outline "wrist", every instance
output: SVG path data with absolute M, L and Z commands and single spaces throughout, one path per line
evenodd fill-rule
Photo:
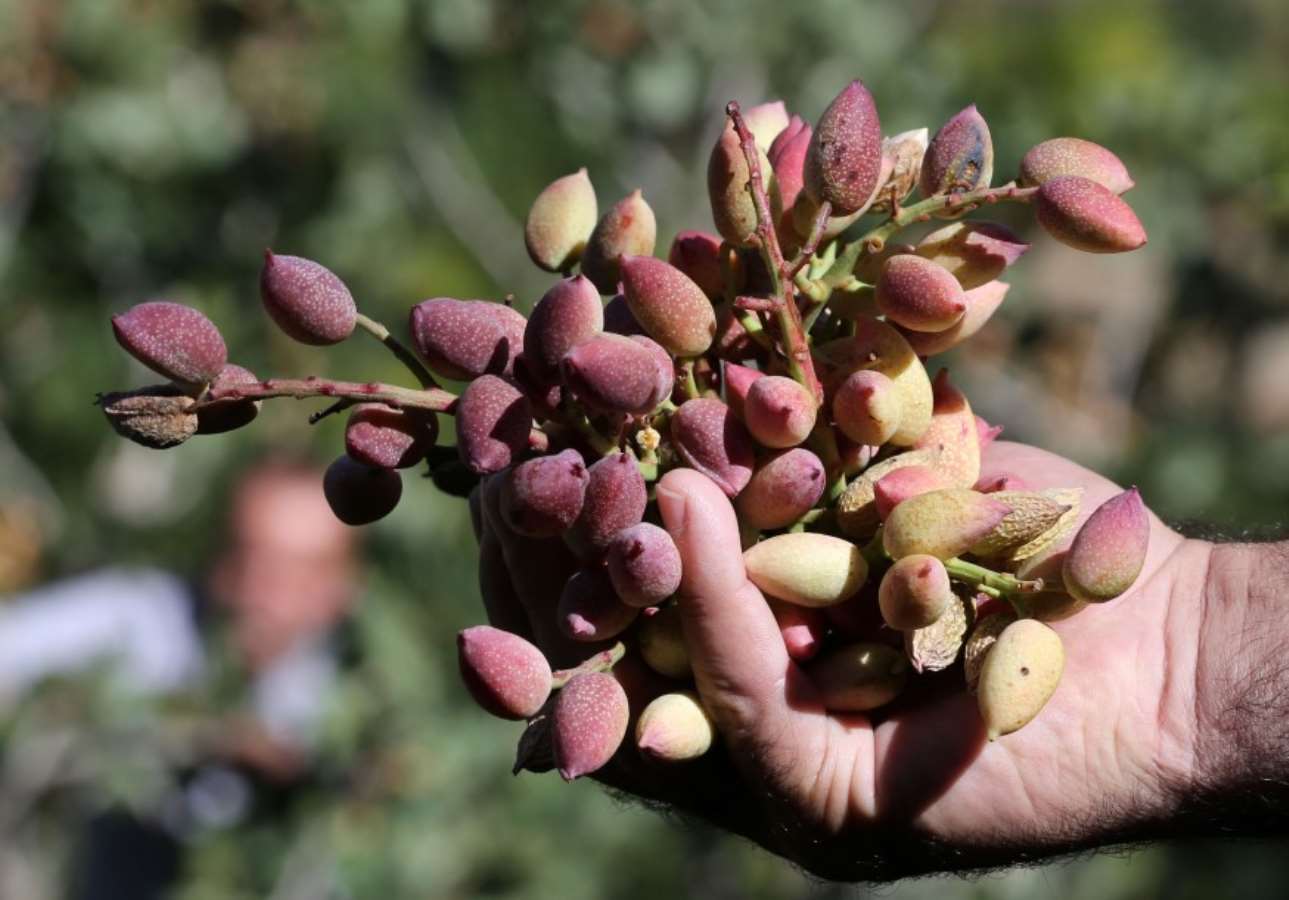
M 1289 622 L 1284 613 L 1284 599 L 1289 589 L 1289 544 L 1210 544 L 1202 585 L 1190 601 L 1195 610 L 1189 642 L 1193 663 L 1178 670 L 1177 700 L 1190 693 L 1188 776 L 1179 780 L 1178 826 L 1181 831 L 1207 833 L 1237 831 L 1253 833 L 1282 828 L 1289 817 L 1289 695 Z M 1177 646 L 1185 646 L 1187 634 L 1170 634 Z M 1185 594 L 1174 593 L 1173 605 L 1186 604 Z M 1186 627 L 1186 616 L 1178 613 L 1178 628 Z M 1188 690 L 1180 683 L 1189 675 L 1192 684 Z M 1176 715 L 1178 732 L 1185 714 Z

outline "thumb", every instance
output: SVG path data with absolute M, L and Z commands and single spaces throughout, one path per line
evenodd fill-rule
M 680 552 L 683 574 L 677 598 L 698 689 L 726 739 L 736 743 L 740 736 L 765 732 L 770 720 L 786 713 L 785 680 L 791 664 L 776 621 L 761 592 L 746 578 L 736 516 L 728 498 L 712 480 L 695 470 L 681 468 L 667 473 L 658 483 L 656 495 L 663 522 Z

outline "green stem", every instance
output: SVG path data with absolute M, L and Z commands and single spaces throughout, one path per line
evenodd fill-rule
M 945 561 L 945 566 L 951 578 L 971 585 L 987 593 L 997 592 L 996 596 L 1009 598 L 1018 594 L 1032 593 L 1043 589 L 1043 579 L 1029 580 L 1019 579 L 1012 575 L 996 571 L 955 557 Z
M 749 311 L 736 311 L 735 316 L 750 338 L 763 348 L 769 351 L 774 351 L 774 344 L 771 338 L 767 335 L 759 318 L 756 314 Z
M 879 565 L 891 562 L 885 550 L 883 529 L 880 525 L 869 542 L 861 549 L 861 553 L 871 571 Z
M 857 240 L 864 253 L 879 253 L 891 237 L 904 227 L 927 218 L 937 212 L 966 210 L 987 203 L 995 203 L 1001 201 L 1015 201 L 1026 202 L 1037 192 L 1038 188 L 1022 188 L 1010 184 L 995 188 L 982 188 L 974 191 L 937 195 L 897 210 L 891 217 Z
M 618 452 L 617 444 L 599 432 L 592 424 L 584 413 L 574 410 L 567 418 L 568 423 L 586 439 L 594 451 L 602 456 L 607 456 Z
M 403 363 L 416 378 L 421 386 L 428 389 L 438 387 L 437 382 L 416 356 L 390 333 L 387 327 L 359 312 L 356 317 L 356 324 L 364 329 L 385 345 L 399 361 Z
M 846 477 L 834 430 L 823 421 L 818 421 L 807 440 L 809 444 L 824 465 L 828 475 L 829 483 L 825 493 L 826 500 L 830 504 L 842 494 L 846 487 Z
M 832 515 L 833 511 L 830 507 L 817 507 L 809 510 L 788 528 L 789 533 L 803 532 L 810 525 L 820 521 Z
M 694 359 L 686 359 L 681 364 L 681 370 L 683 378 L 682 387 L 687 399 L 696 399 L 700 398 L 701 394 L 694 376 Z
M 559 689 L 565 686 L 576 675 L 588 673 L 609 672 L 624 657 L 626 648 L 620 640 L 609 648 L 595 654 L 575 667 L 561 670 L 557 670 L 552 673 L 551 685 L 553 689 Z

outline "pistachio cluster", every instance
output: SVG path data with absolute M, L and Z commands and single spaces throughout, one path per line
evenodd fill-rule
M 464 497 L 472 492 L 501 526 L 529 539 L 564 541 L 582 564 L 565 586 L 555 617 L 565 637 L 587 644 L 586 660 L 555 672 L 539 649 L 515 634 L 484 625 L 459 634 L 459 660 L 465 685 L 486 711 L 526 722 L 516 768 L 558 769 L 566 779 L 596 771 L 618 752 L 634 715 L 636 749 L 652 759 L 675 762 L 705 754 L 715 738 L 711 720 L 693 689 L 675 598 L 681 577 L 681 555 L 658 519 L 651 484 L 670 467 L 702 471 L 731 498 L 742 526 L 747 574 L 771 603 L 790 655 L 809 674 L 829 710 L 867 712 L 893 702 L 911 676 L 961 665 L 991 740 L 1025 726 L 1057 690 L 1065 655 L 1051 622 L 1126 593 L 1143 566 L 1150 523 L 1135 489 L 1104 503 L 1070 539 L 1082 499 L 1077 489 L 1035 490 L 1013 474 L 981 480 L 981 452 L 997 435 L 943 372 L 930 378 L 926 359 L 961 344 L 983 326 L 1009 293 L 1001 277 L 1030 247 L 1005 225 L 963 217 L 1000 201 L 1027 204 L 1054 239 L 1085 252 L 1123 252 L 1143 246 L 1146 232 L 1121 196 L 1134 182 L 1109 150 L 1073 137 L 1044 141 L 1025 154 L 1017 179 L 995 187 L 992 137 L 983 116 L 971 105 L 930 136 L 927 128 L 884 137 L 874 99 L 860 81 L 845 86 L 812 127 L 777 101 L 742 111 L 733 102 L 709 159 L 707 179 L 715 233 L 682 231 L 659 260 L 655 215 L 638 189 L 602 212 L 586 169 L 555 180 L 532 203 L 523 237 L 534 264 L 560 276 L 524 317 L 507 303 L 438 297 L 414 305 L 407 324 L 412 350 L 361 312 L 341 278 L 314 261 L 267 252 L 259 286 L 266 310 L 286 335 L 310 345 L 336 344 L 362 328 L 380 340 L 413 372 L 419 387 L 308 378 L 261 380 L 231 363 L 217 328 L 198 311 L 168 301 L 143 303 L 112 320 L 118 343 L 169 383 L 100 398 L 107 419 L 123 436 L 157 449 L 249 424 L 266 398 L 315 396 L 332 402 L 313 418 L 348 410 L 344 453 L 328 468 L 322 489 L 337 517 L 354 526 L 383 518 L 401 501 L 401 470 L 424 462 L 438 487 Z M 673 686 L 634 712 L 611 669 L 632 652 Z M 455 417 L 456 446 L 440 446 L 438 415 Z M 894 238 L 933 218 L 945 222 L 909 243 Z M 458 395 L 437 379 L 466 383 Z

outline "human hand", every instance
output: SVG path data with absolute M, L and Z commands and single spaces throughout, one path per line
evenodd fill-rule
M 597 777 L 626 792 L 686 810 L 749 837 L 822 876 L 867 879 L 999 864 L 1132 837 L 1142 825 L 1170 814 L 1192 778 L 1196 751 L 1194 690 L 1201 593 L 1211 545 L 1186 540 L 1153 517 L 1149 557 L 1133 590 L 1116 600 L 1054 625 L 1068 650 L 1062 683 L 1037 720 L 1013 735 L 988 743 L 976 706 L 957 669 L 920 679 L 891 707 L 863 714 L 825 712 L 807 673 L 789 658 L 778 625 L 761 592 L 745 576 L 734 511 L 716 484 L 693 470 L 677 469 L 664 476 L 656 489 L 660 511 L 685 563 L 679 602 L 698 692 L 723 738 L 722 750 L 694 763 L 664 769 L 642 761 L 629 742 Z M 523 634 L 541 647 L 557 666 L 571 664 L 590 652 L 556 630 L 554 608 L 574 561 L 559 541 L 536 541 L 511 533 L 495 513 L 495 490 L 484 490 L 481 561 L 485 600 L 494 625 Z M 1036 487 L 1084 487 L 1083 518 L 1117 491 L 1115 484 L 1060 457 L 1025 445 L 998 442 L 986 451 L 982 475 L 1010 472 Z M 666 686 L 629 656 L 615 671 L 638 707 Z

